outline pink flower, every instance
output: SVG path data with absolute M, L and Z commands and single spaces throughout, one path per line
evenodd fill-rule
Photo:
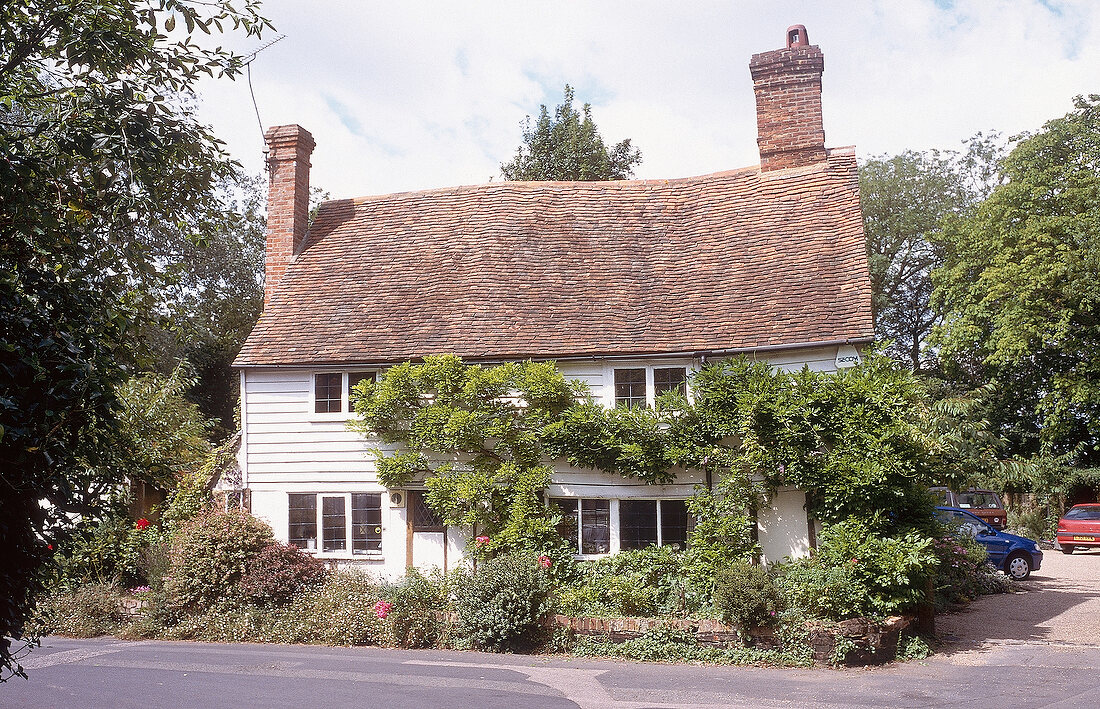
M 144 530 L 150 526 L 150 521 L 145 518 L 141 518 L 136 521 L 135 525 L 138 530 Z
M 850 562 L 850 563 L 854 564 L 858 564 L 859 562 L 857 558 L 852 558 Z
M 374 606 L 373 609 L 376 615 L 380 619 L 385 619 L 391 610 L 392 608 L 392 604 L 388 602 L 379 600 Z
M 545 555 L 541 555 L 538 560 L 539 564 L 544 568 L 549 568 L 552 563 L 550 558 Z
M 480 547 L 485 545 L 490 542 L 490 537 L 482 535 L 475 538 L 476 545 Z

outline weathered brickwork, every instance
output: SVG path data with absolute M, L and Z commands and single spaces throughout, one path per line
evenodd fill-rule
M 265 134 L 268 150 L 269 186 L 265 270 L 265 308 L 283 276 L 291 260 L 303 247 L 307 231 L 309 208 L 309 159 L 316 143 L 308 131 L 297 125 L 271 127 Z
M 821 50 L 815 46 L 795 46 L 753 55 L 750 64 L 757 104 L 758 140 L 762 172 L 809 165 L 825 160 L 826 153 L 821 104 L 821 79 L 824 68 L 824 59 Z

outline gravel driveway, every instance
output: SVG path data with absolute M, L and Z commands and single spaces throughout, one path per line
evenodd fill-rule
M 981 597 L 961 612 L 937 616 L 936 632 L 947 645 L 947 650 L 977 649 L 995 642 L 1008 641 L 1100 645 L 1100 551 L 1078 551 L 1069 556 L 1055 550 L 1044 550 L 1043 566 L 1027 581 L 1015 583 L 1018 592 Z

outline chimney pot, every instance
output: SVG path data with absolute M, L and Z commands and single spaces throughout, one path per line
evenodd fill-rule
M 792 25 L 787 30 L 787 48 L 805 46 L 809 46 L 808 35 L 807 31 L 804 25 Z

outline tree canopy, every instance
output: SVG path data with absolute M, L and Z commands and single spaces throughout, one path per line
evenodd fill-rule
M 98 471 L 122 468 L 107 460 L 127 450 L 119 429 L 116 387 L 127 378 L 127 338 L 137 320 L 151 310 L 148 282 L 161 278 L 160 266 L 141 237 L 166 224 L 186 225 L 194 215 L 206 213 L 215 183 L 232 169 L 215 136 L 197 121 L 185 98 L 200 76 L 235 76 L 243 66 L 239 55 L 199 45 L 197 37 L 232 29 L 254 37 L 269 26 L 254 0 L 245 0 L 240 10 L 227 0 L 76 0 L 64 4 L 42 0 L 18 0 L 0 5 L 0 313 L 0 372 L 6 385 L 0 395 L 0 547 L 5 549 L 0 577 L 0 637 L 18 637 L 51 537 L 50 526 L 65 521 L 67 513 L 92 513 L 100 504 Z M 0 674 L 17 668 L 7 640 L 0 641 Z
M 886 352 L 916 370 L 928 369 L 935 362 L 934 352 L 927 347 L 927 339 L 939 317 L 930 304 L 932 291 L 931 272 L 943 263 L 943 247 L 934 238 L 946 217 L 964 212 L 986 195 L 992 187 L 1000 149 L 996 138 L 979 134 L 969 140 L 965 151 L 906 151 L 898 155 L 874 157 L 860 166 L 861 203 L 871 276 L 876 336 L 880 341 L 889 342 Z
M 523 141 L 512 160 L 501 165 L 501 173 L 506 180 L 553 180 L 582 181 L 618 180 L 632 177 L 634 168 L 642 159 L 640 151 L 632 146 L 629 138 L 622 140 L 609 149 L 605 144 L 592 118 L 590 104 L 585 103 L 580 113 L 573 107 L 574 91 L 567 83 L 564 89 L 563 102 L 556 107 L 552 118 L 545 104 L 541 106 L 538 119 L 532 127 L 530 116 L 523 123 Z
M 944 319 L 933 337 L 950 376 L 965 383 L 994 382 L 998 396 L 992 417 L 1003 429 L 1018 453 L 1053 455 L 1074 466 L 1100 466 L 1100 221 L 1100 96 L 1077 97 L 1073 111 L 1044 125 L 1036 134 L 1023 137 L 1002 163 L 1002 183 L 972 213 L 948 220 L 937 240 L 945 255 L 943 266 L 933 273 L 934 305 Z

